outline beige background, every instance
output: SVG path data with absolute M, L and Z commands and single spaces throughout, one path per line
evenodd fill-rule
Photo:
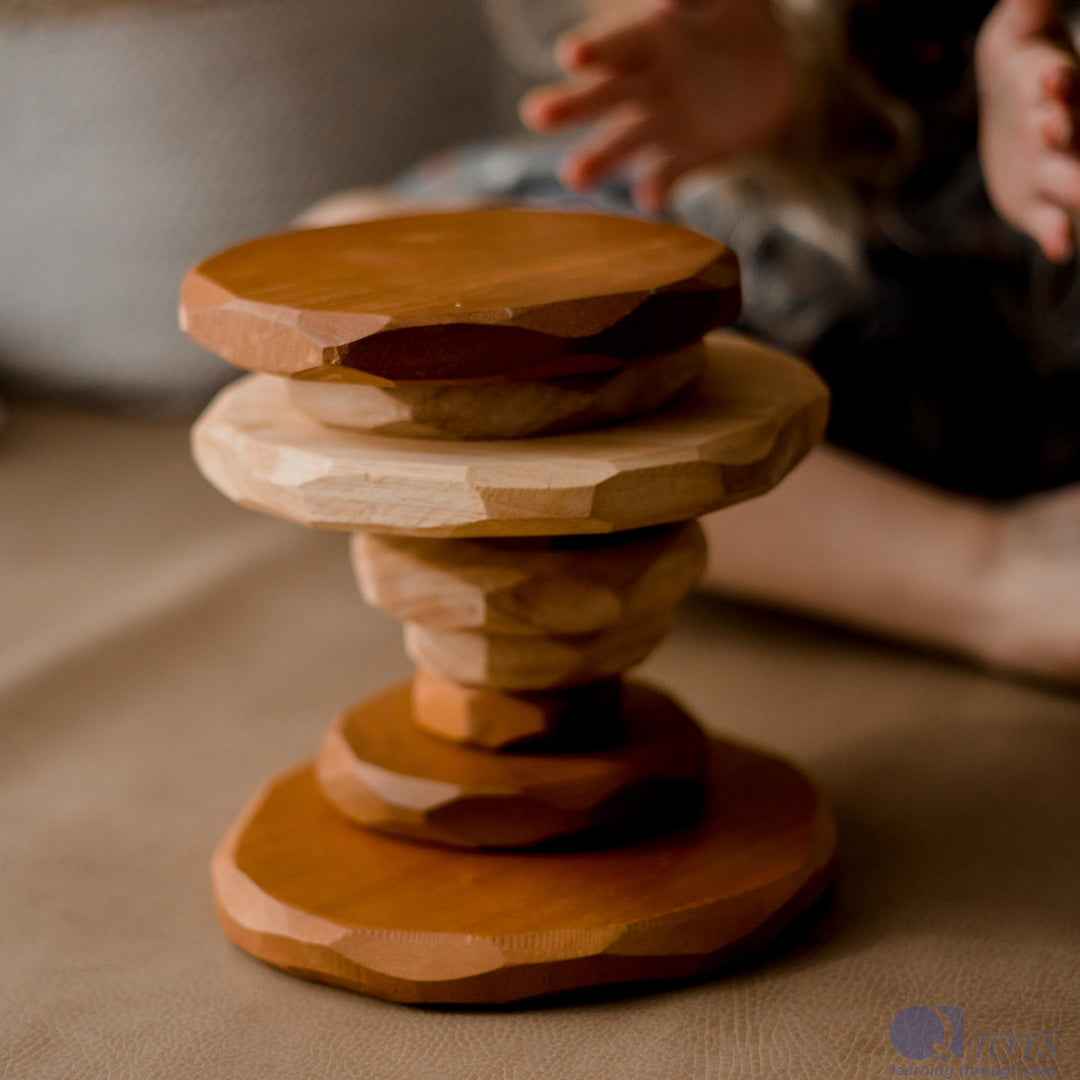
M 676 632 L 645 667 L 714 727 L 792 756 L 820 778 L 839 815 L 843 862 L 835 898 L 821 921 L 787 951 L 718 981 L 630 998 L 506 1012 L 419 1010 L 302 982 L 249 959 L 219 933 L 209 899 L 207 858 L 219 835 L 263 777 L 309 754 L 334 710 L 407 672 L 395 623 L 363 606 L 351 582 L 343 536 L 310 532 L 233 507 L 201 481 L 188 460 L 185 427 L 19 406 L 0 449 L 0 1077 L 39 1080 L 82 1078 L 375 1078 L 379 1080 L 884 1077 L 904 1061 L 890 1048 L 889 1025 L 899 1008 L 919 1004 L 963 1006 L 968 1032 L 1059 1030 L 1059 1076 L 1080 1075 L 1080 793 L 1080 704 L 1078 699 L 804 624 L 694 599 L 682 611 Z

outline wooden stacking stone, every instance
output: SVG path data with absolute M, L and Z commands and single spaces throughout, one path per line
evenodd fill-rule
M 707 337 L 708 366 L 692 392 L 659 411 L 606 427 L 533 439 L 471 442 L 384 437 L 343 431 L 320 424 L 295 408 L 281 379 L 256 375 L 237 381 L 219 394 L 192 431 L 194 456 L 206 479 L 239 504 L 314 527 L 433 537 L 546 536 L 617 532 L 693 518 L 768 491 L 799 461 L 825 427 L 828 395 L 808 366 L 730 332 Z
M 734 320 L 740 303 L 738 268 L 734 253 L 714 240 L 675 226 L 603 215 L 501 208 L 454 214 L 437 213 L 285 233 L 240 245 L 203 262 L 185 277 L 180 300 L 181 324 L 192 338 L 241 368 L 270 373 L 386 386 L 415 381 L 441 382 L 547 378 L 617 369 L 635 357 L 675 350 Z
M 589 428 L 653 411 L 690 385 L 704 370 L 708 353 L 700 342 L 672 352 L 648 355 L 611 370 L 544 379 L 440 384 L 413 382 L 388 387 L 321 380 L 290 379 L 286 384 L 291 402 L 302 412 L 325 424 L 378 434 L 422 438 L 506 439 L 535 436 Z
M 381 832 L 462 847 L 523 848 L 578 834 L 654 830 L 661 824 L 682 819 L 701 802 L 705 741 L 699 726 L 667 696 L 641 684 L 628 684 L 623 691 L 621 715 L 625 733 L 610 745 L 583 753 L 525 753 L 497 755 L 435 738 L 412 723 L 411 687 L 404 683 L 352 708 L 327 732 L 315 763 L 322 793 L 349 818 Z
M 445 843 L 521 846 L 605 827 L 670 819 L 673 808 L 694 805 L 700 768 L 700 746 L 677 737 L 686 716 L 670 702 L 660 705 L 641 688 L 622 691 L 618 677 L 649 654 L 668 631 L 673 607 L 698 578 L 705 561 L 705 538 L 694 521 L 595 537 L 436 539 L 356 533 L 351 547 L 364 598 L 405 621 L 406 650 L 419 667 L 413 686 L 359 707 L 335 728 L 320 754 L 318 774 L 327 797 L 350 816 L 372 827 Z M 530 748 L 534 753 L 511 767 L 529 778 L 512 777 L 508 761 L 439 748 L 430 735 L 485 749 Z M 386 737 L 372 751 L 371 728 L 416 727 L 403 747 L 407 764 L 385 758 Z M 663 719 L 662 738 L 643 741 L 638 713 Z M 536 781 L 538 771 L 573 805 L 552 805 Z M 466 780 L 464 766 L 471 759 L 482 781 Z M 675 776 L 665 755 L 669 749 L 677 753 Z M 543 748 L 565 756 L 534 757 Z M 587 764 L 592 783 L 580 779 Z
M 624 732 L 621 718 L 622 680 L 616 677 L 545 692 L 507 692 L 488 687 L 470 686 L 441 676 L 419 666 L 412 681 L 412 717 L 415 723 L 434 736 L 489 749 L 558 749 L 564 752 L 588 750 L 613 743 Z
M 346 708 L 326 733 L 313 762 L 268 782 L 225 837 L 212 862 L 216 903 L 226 933 L 251 954 L 299 974 L 404 1002 L 504 1003 L 586 985 L 700 974 L 761 943 L 811 905 L 829 884 L 836 834 L 823 800 L 799 770 L 751 749 L 707 737 L 673 696 L 626 677 L 664 638 L 676 605 L 703 569 L 706 545 L 695 518 L 770 490 L 806 453 L 824 430 L 828 404 L 822 384 L 805 365 L 737 335 L 712 331 L 738 310 L 738 269 L 731 251 L 686 229 L 610 216 L 501 209 L 417 216 L 261 238 L 209 259 L 186 277 L 180 315 L 191 336 L 253 373 L 222 392 L 193 428 L 193 454 L 204 475 L 234 502 L 300 523 L 353 532 L 353 563 L 365 599 L 402 620 L 416 677 Z
M 704 567 L 705 541 L 697 522 L 683 523 L 598 537 L 436 540 L 356 533 L 353 542 L 354 562 L 365 599 L 406 622 L 406 650 L 422 669 L 464 686 L 524 692 L 547 691 L 610 679 L 643 659 L 667 633 L 672 608 L 695 582 Z M 539 719 L 534 707 L 529 706 L 532 721 Z
M 784 761 L 733 743 L 709 740 L 705 806 L 697 824 L 630 843 L 559 852 L 466 850 L 406 841 L 354 825 L 323 797 L 309 765 L 290 770 L 259 789 L 218 846 L 212 866 L 218 913 L 227 935 L 247 952 L 288 972 L 387 999 L 409 1003 L 486 1005 L 512 1003 L 585 987 L 699 976 L 737 961 L 764 945 L 821 897 L 833 878 L 836 835 L 828 805 L 804 774 Z M 469 1018 L 447 1016 L 446 1024 L 469 1022 Z
M 591 634 L 659 612 L 667 611 L 691 588 L 703 570 L 706 553 L 704 535 L 696 521 L 608 535 L 546 538 L 499 538 L 447 541 L 359 532 L 353 535 L 353 562 L 366 601 L 405 621 L 444 631 L 482 631 L 489 634 L 537 636 Z
M 405 627 L 405 650 L 414 662 L 464 685 L 487 686 L 509 691 L 543 691 L 585 684 L 612 677 L 642 662 L 671 630 L 671 613 L 665 611 L 590 634 L 532 637 L 434 629 L 413 623 Z

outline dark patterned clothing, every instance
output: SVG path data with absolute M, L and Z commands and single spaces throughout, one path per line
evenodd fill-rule
M 913 108 L 922 128 L 917 163 L 877 209 L 863 250 L 869 279 L 856 282 L 835 257 L 789 227 L 764 192 L 749 184 L 740 188 L 700 186 L 676 199 L 672 217 L 735 246 L 743 267 L 746 303 L 741 325 L 753 334 L 808 354 L 834 391 L 829 436 L 835 443 L 946 488 L 991 497 L 1013 497 L 1080 480 L 1080 268 L 1052 268 L 1033 245 L 998 220 L 985 195 L 976 152 L 977 116 L 971 59 L 977 30 L 992 5 L 982 0 L 857 0 L 851 28 L 853 60 L 873 72 L 881 87 Z M 401 179 L 398 190 L 421 201 L 462 194 L 634 213 L 625 182 L 609 183 L 587 200 L 562 190 L 554 174 L 567 145 L 563 140 L 524 140 L 465 149 L 430 161 Z
M 834 409 L 830 435 L 835 442 L 948 488 L 995 497 L 1012 497 L 1080 480 L 1080 284 L 1077 267 L 1053 268 L 1032 243 L 998 220 L 985 194 L 976 153 L 977 114 L 972 62 L 975 34 L 992 5 L 981 0 L 867 0 L 855 9 L 852 44 L 884 89 L 914 107 L 923 133 L 918 162 L 882 213 L 866 250 L 872 284 L 869 294 L 821 336 L 810 355 L 834 390 Z

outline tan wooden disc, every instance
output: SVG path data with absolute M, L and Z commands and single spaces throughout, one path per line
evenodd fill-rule
M 250 954 L 296 974 L 401 1002 L 501 1004 L 585 986 L 698 975 L 763 944 L 819 897 L 830 881 L 836 835 L 828 807 L 808 779 L 789 764 L 739 745 L 710 741 L 709 806 L 695 825 L 623 847 L 561 853 L 461 851 L 398 840 L 352 825 L 323 799 L 310 766 L 283 775 L 262 787 L 219 846 L 212 863 L 216 906 L 227 935 Z
M 490 687 L 508 691 L 527 692 L 555 690 L 617 676 L 644 661 L 670 632 L 672 613 L 666 609 L 589 634 L 525 637 L 516 634 L 498 635 L 484 632 L 441 630 L 409 622 L 405 628 L 405 650 L 416 664 L 465 685 Z
M 203 475 L 229 498 L 254 509 L 319 527 L 432 536 L 533 536 L 612 532 L 689 519 L 759 494 L 774 486 L 807 452 L 824 431 L 828 391 L 806 364 L 731 333 L 708 337 L 709 364 L 696 389 L 657 412 L 606 428 L 529 440 L 466 443 L 392 438 L 334 430 L 309 419 L 289 402 L 281 379 L 252 375 L 223 390 L 193 428 L 193 453 Z
M 351 539 L 353 562 L 364 598 L 371 604 L 403 620 L 439 630 L 474 630 L 496 635 L 582 635 L 608 629 L 654 614 L 670 611 L 698 579 L 705 565 L 706 541 L 696 520 L 643 530 L 579 537 L 457 539 L 402 537 L 357 532 Z
M 378 434 L 423 438 L 482 439 L 522 438 L 565 431 L 581 430 L 653 411 L 686 387 L 702 373 L 707 357 L 700 341 L 677 351 L 641 357 L 618 369 L 553 379 L 432 385 L 428 383 L 405 383 L 391 387 L 300 379 L 286 380 L 291 401 L 302 411 L 323 423 Z
M 203 262 L 187 274 L 180 297 L 181 325 L 193 339 L 240 367 L 271 373 L 392 384 L 404 381 L 457 381 L 478 378 L 540 378 L 611 369 L 633 357 L 681 348 L 711 328 L 733 322 L 739 307 L 738 265 L 733 251 L 685 228 L 610 215 L 499 208 L 379 219 L 323 229 L 297 230 L 244 243 Z
M 579 754 L 499 753 L 437 739 L 413 722 L 412 683 L 402 683 L 359 704 L 331 725 L 317 755 L 317 772 L 324 795 L 348 818 L 382 832 L 461 847 L 523 848 L 584 832 L 658 828 L 687 816 L 700 802 L 704 738 L 698 725 L 669 697 L 643 684 L 628 683 L 623 688 L 621 714 L 626 736 L 614 745 Z

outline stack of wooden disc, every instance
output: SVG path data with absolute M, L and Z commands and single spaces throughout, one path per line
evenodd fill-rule
M 587 427 L 653 410 L 686 386 L 704 367 L 703 333 L 733 321 L 739 306 L 738 267 L 730 249 L 679 227 L 601 215 L 497 209 L 461 214 L 432 214 L 267 237 L 232 249 L 197 266 L 185 280 L 181 300 L 181 324 L 194 339 L 242 368 L 290 377 L 291 398 L 302 410 L 327 423 L 384 434 L 486 439 L 519 437 Z
M 825 426 L 826 397 L 818 380 L 804 365 L 741 339 L 708 332 L 733 320 L 740 301 L 736 260 L 724 246 L 677 227 L 609 216 L 502 209 L 405 217 L 263 238 L 218 255 L 190 271 L 183 287 L 180 318 L 192 337 L 255 375 L 222 392 L 193 431 L 195 459 L 211 483 L 241 504 L 311 525 L 353 530 L 353 558 L 365 599 L 402 619 L 417 677 L 348 709 L 329 729 L 314 764 L 277 780 L 260 794 L 220 847 L 213 870 L 219 911 L 231 937 L 253 954 L 300 973 L 401 1001 L 505 1002 L 580 985 L 692 973 L 714 966 L 791 918 L 822 892 L 835 846 L 830 818 L 814 788 L 796 770 L 769 757 L 708 740 L 690 716 L 663 692 L 621 678 L 655 648 L 705 561 L 698 515 L 767 491 L 805 454 Z

